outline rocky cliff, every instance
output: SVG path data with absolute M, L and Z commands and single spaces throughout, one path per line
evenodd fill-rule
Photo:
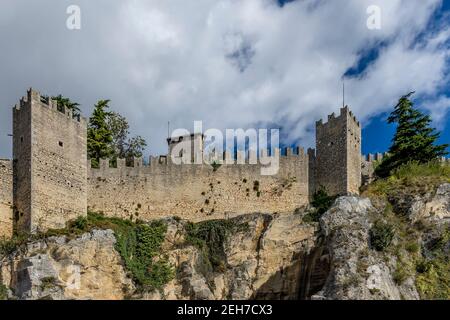
M 223 221 L 211 221 L 194 224 L 176 218 L 166 219 L 158 226 L 97 218 L 96 222 L 80 220 L 72 226 L 73 230 L 29 240 L 14 246 L 3 242 L 2 249 L 3 256 L 0 262 L 2 287 L 0 294 L 11 299 L 335 299 L 392 299 L 449 298 L 450 206 L 450 184 L 443 184 L 434 190 L 409 197 L 375 197 L 372 189 L 371 199 L 363 197 L 342 197 L 316 222 L 305 218 L 311 214 L 311 208 L 298 209 L 295 213 L 282 215 L 256 214 L 246 215 Z M 404 212 L 403 216 L 393 211 L 401 207 Z M 142 247 L 139 243 L 149 243 L 149 247 Z

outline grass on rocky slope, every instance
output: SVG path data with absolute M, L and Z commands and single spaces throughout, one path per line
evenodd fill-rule
M 3 300 L 7 300 L 8 298 L 8 292 L 7 287 L 2 284 L 0 284 L 0 301 Z
M 49 230 L 48 232 L 36 235 L 22 235 L 13 237 L 13 239 L 0 241 L 0 257 L 12 253 L 20 247 L 28 242 L 47 238 L 53 236 L 64 236 L 73 239 L 85 233 L 96 229 L 100 229 L 104 230 L 109 229 L 113 230 L 116 238 L 116 249 L 120 254 L 127 270 L 139 289 L 146 291 L 160 288 L 174 277 L 174 271 L 167 259 L 161 252 L 161 248 L 167 229 L 166 223 L 162 221 L 155 221 L 148 224 L 141 222 L 134 222 L 117 218 L 110 218 L 98 213 L 89 212 L 87 217 L 80 217 L 74 221 L 70 221 L 65 229 L 57 230 Z
M 450 165 L 437 162 L 431 162 L 427 164 L 419 164 L 414 162 L 403 166 L 393 172 L 393 173 L 389 178 L 377 180 L 363 189 L 363 195 L 372 198 L 377 198 L 382 197 L 392 202 L 400 198 L 405 196 L 407 197 L 419 195 L 424 195 L 428 193 L 434 193 L 438 187 L 444 183 L 450 183 Z
M 393 276 L 397 284 L 401 284 L 411 277 L 415 279 L 416 287 L 422 299 L 450 299 L 450 259 L 448 250 L 450 238 L 450 229 L 448 225 L 438 226 L 423 220 L 413 224 L 408 220 L 407 212 L 413 200 L 417 196 L 433 195 L 441 184 L 450 182 L 450 166 L 439 163 L 431 163 L 423 165 L 412 163 L 397 169 L 389 178 L 376 181 L 364 189 L 362 195 L 371 198 L 372 202 L 383 214 L 373 217 L 374 226 L 383 226 L 377 234 L 380 241 L 372 245 L 373 248 L 383 252 L 387 258 L 393 255 L 397 260 L 397 265 Z

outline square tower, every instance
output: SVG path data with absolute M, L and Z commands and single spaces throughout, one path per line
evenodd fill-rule
M 58 108 L 57 103 L 49 98 L 42 96 L 36 91 L 30 89 L 25 97 L 21 99 L 20 105 L 13 108 L 13 167 L 14 229 L 19 232 L 34 233 L 51 229 L 65 228 L 67 221 L 75 219 L 80 216 L 85 216 L 87 212 L 87 133 L 86 118 L 74 118 L 71 111 Z
M 335 195 L 359 194 L 359 189 L 361 185 L 361 129 L 360 124 L 347 106 L 340 109 L 340 114 L 337 118 L 334 113 L 328 117 L 328 122 L 325 123 L 321 120 L 316 123 L 316 147 L 317 151 L 316 158 L 316 190 L 321 187 L 325 187 L 328 193 Z

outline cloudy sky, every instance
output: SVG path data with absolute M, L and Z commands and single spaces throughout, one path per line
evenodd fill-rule
M 143 135 L 149 142 L 148 153 L 157 154 L 166 152 L 167 120 L 173 128 L 192 129 L 194 120 L 202 120 L 206 128 L 233 128 L 266 127 L 282 129 L 283 143 L 311 146 L 314 140 L 314 121 L 338 109 L 342 102 L 341 78 L 345 75 L 347 91 L 346 101 L 364 124 L 364 151 L 383 151 L 388 145 L 392 129 L 383 123 L 386 114 L 400 96 L 414 90 L 418 105 L 433 116 L 435 125 L 443 132 L 443 140 L 450 140 L 450 96 L 449 83 L 450 25 L 448 0 L 224 0 L 132 0 L 128 1 L 98 0 L 1 0 L 0 8 L 0 157 L 10 157 L 11 108 L 30 86 L 48 95 L 62 94 L 81 104 L 84 115 L 89 115 L 98 99 L 111 99 L 111 108 L 128 117 L 133 133 Z M 78 5 L 81 10 L 81 30 L 69 30 L 66 26 L 68 5 Z M 372 30 L 367 27 L 367 8 L 372 5 L 381 7 L 381 30 Z

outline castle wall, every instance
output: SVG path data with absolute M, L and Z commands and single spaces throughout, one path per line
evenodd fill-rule
M 280 157 L 280 170 L 276 176 L 261 176 L 259 165 L 223 165 L 215 171 L 208 165 L 188 165 L 160 164 L 158 160 L 153 159 L 150 166 L 143 166 L 139 163 L 134 167 L 125 167 L 123 163 L 119 161 L 118 168 L 109 168 L 106 162 L 102 161 L 101 169 L 90 169 L 88 180 L 88 206 L 90 210 L 100 212 L 117 217 L 139 219 L 143 220 L 172 215 L 196 221 L 200 220 L 220 218 L 232 214 L 240 214 L 258 212 L 275 213 L 290 212 L 308 203 L 308 159 L 302 149 L 299 155 L 295 155 L 289 152 L 290 156 Z
M 24 222 L 17 225 L 20 230 L 29 232 L 42 231 L 49 229 L 65 227 L 66 222 L 86 214 L 87 201 L 86 188 L 87 173 L 86 126 L 86 119 L 73 119 L 71 112 L 67 110 L 58 111 L 55 101 L 43 101 L 37 91 L 29 91 L 27 98 L 15 112 L 18 121 L 14 127 L 14 138 L 17 139 L 14 156 L 20 162 L 18 172 L 25 171 L 24 176 L 17 182 L 18 190 L 22 190 L 23 194 L 17 192 L 18 214 Z M 21 150 L 21 138 L 28 135 L 32 145 L 27 142 L 24 149 L 31 149 L 31 159 L 28 150 Z M 21 124 L 21 119 L 30 115 L 30 119 Z
M 12 162 L 9 160 L 4 160 L 0 159 L 0 238 L 4 237 L 8 237 L 8 238 L 12 236 L 13 224 L 12 218 L 13 216 L 13 189 L 13 181 Z

